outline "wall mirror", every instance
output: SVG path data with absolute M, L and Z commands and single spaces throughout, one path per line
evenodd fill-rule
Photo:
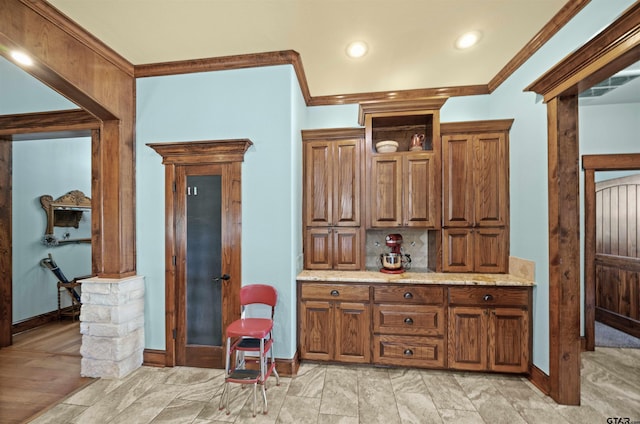
M 73 190 L 54 200 L 51 195 L 44 195 L 40 197 L 40 203 L 46 214 L 46 226 L 45 233 L 42 239 L 42 243 L 48 246 L 55 246 L 70 243 L 91 243 L 91 199 L 82 192 L 78 190 Z

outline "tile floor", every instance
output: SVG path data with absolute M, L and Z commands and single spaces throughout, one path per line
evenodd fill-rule
M 557 405 L 525 379 L 517 376 L 410 369 L 389 369 L 364 366 L 346 366 L 303 363 L 296 378 L 281 378 L 281 386 L 275 386 L 275 377 L 271 378 L 268 392 L 269 410 L 267 415 L 251 416 L 251 390 L 242 391 L 234 384 L 230 416 L 218 409 L 223 377 L 221 370 L 178 367 L 174 368 L 158 368 L 142 367 L 124 379 L 114 380 L 101 379 L 67 398 L 31 422 L 36 424 L 89 423 L 186 423 L 201 424 L 224 423 L 361 424 L 384 423 L 486 423 L 575 424 L 608 423 L 608 417 L 627 417 L 627 423 L 640 422 L 640 349 L 597 348 L 595 352 L 584 352 L 582 363 L 582 405 L 578 407 Z

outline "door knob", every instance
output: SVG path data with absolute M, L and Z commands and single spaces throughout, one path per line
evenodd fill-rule
M 231 277 L 227 274 L 223 274 L 222 276 L 218 277 L 212 279 L 213 282 L 220 282 L 222 280 L 229 280 L 230 278 Z

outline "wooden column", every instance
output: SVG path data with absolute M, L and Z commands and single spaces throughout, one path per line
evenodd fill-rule
M 547 105 L 548 129 L 549 248 L 549 302 L 550 320 L 549 325 L 550 347 L 550 395 L 559 404 L 580 405 L 580 295 L 579 178 L 578 107 L 577 94 L 552 98 Z
M 10 138 L 0 138 L 0 271 L 0 299 L 8 299 L 8 301 L 0 301 L 0 348 L 11 345 L 12 341 L 11 333 L 12 321 L 12 274 L 10 270 L 12 269 L 12 219 L 11 215 L 12 205 L 12 142 Z
M 585 245 L 584 256 L 584 302 L 585 350 L 590 351 L 595 351 L 595 275 L 596 269 L 595 265 L 596 241 L 596 210 L 595 173 L 593 169 L 585 169 L 584 174 L 584 193 L 585 197 L 584 222 L 585 220 L 584 229 Z

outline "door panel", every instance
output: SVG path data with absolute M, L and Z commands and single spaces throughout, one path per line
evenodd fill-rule
M 224 368 L 224 329 L 234 319 L 239 318 L 238 296 L 240 285 L 239 265 L 229 258 L 236 257 L 230 253 L 232 243 L 226 243 L 240 219 L 237 211 L 229 206 L 239 199 L 240 191 L 235 189 L 228 165 L 203 165 L 199 166 L 179 166 L 176 170 L 176 189 L 175 193 L 176 217 L 176 268 L 177 272 L 176 295 L 176 365 L 212 368 Z M 227 281 L 218 278 L 225 274 L 231 276 Z
M 186 264 L 187 316 L 186 324 L 187 338 L 187 345 L 222 346 L 221 307 L 221 286 L 218 281 L 212 281 L 213 277 L 221 275 L 221 175 L 209 175 L 205 176 L 187 176 L 187 260 Z

